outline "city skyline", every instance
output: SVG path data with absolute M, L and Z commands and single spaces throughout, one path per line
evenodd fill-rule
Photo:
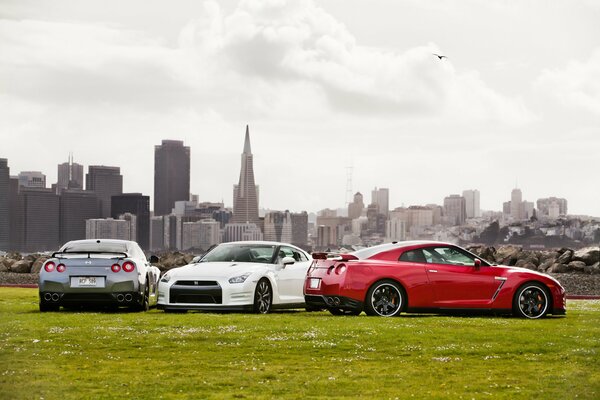
M 347 167 L 352 167 L 352 190 L 366 196 L 373 187 L 390 188 L 389 206 L 441 203 L 446 196 L 474 187 L 480 191 L 483 210 L 501 210 L 509 192 L 518 185 L 528 201 L 554 196 L 569 199 L 569 213 L 600 216 L 593 185 L 600 146 L 600 93 L 595 78 L 600 70 L 599 5 L 585 0 L 559 4 L 540 1 L 509 3 L 502 1 L 470 2 L 364 2 L 339 0 L 280 2 L 231 1 L 183 2 L 177 7 L 162 1 L 100 4 L 61 0 L 49 3 L 31 0 L 7 0 L 0 5 L 0 85 L 4 88 L 0 100 L 0 158 L 7 158 L 13 176 L 22 171 L 43 171 L 49 184 L 57 181 L 56 170 L 72 151 L 76 164 L 120 166 L 124 191 L 152 194 L 153 147 L 163 139 L 182 140 L 191 150 L 190 191 L 209 201 L 229 201 L 232 184 L 238 180 L 238 134 L 247 123 L 253 127 L 254 172 L 261 186 L 261 205 L 268 209 L 313 210 L 346 206 Z M 290 197 L 288 186 L 300 192 Z M 431 53 L 448 55 L 441 61 Z

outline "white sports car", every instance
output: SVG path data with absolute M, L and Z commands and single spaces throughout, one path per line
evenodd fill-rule
M 267 313 L 273 309 L 288 308 L 305 308 L 303 289 L 305 276 L 313 258 L 309 254 L 297 247 L 284 243 L 259 241 L 253 242 L 244 241 L 219 244 L 197 262 L 169 270 L 160 280 L 159 287 L 158 308 L 170 312 L 193 310 L 239 311 L 252 311 L 258 313 Z

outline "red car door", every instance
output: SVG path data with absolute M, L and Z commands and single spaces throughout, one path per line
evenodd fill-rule
M 446 308 L 486 308 L 490 306 L 498 289 L 503 283 L 505 278 L 497 277 L 497 271 L 492 267 L 483 265 L 476 268 L 474 259 L 470 254 L 461 252 L 458 248 L 437 246 L 439 247 L 422 249 L 428 262 L 426 269 L 430 283 L 433 289 L 435 298 L 435 307 Z

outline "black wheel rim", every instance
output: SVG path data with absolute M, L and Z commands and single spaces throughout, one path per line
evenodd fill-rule
M 257 307 L 257 312 L 264 314 L 269 312 L 271 303 L 271 293 L 269 285 L 266 281 L 259 281 L 256 291 L 255 300 Z
M 398 313 L 402 305 L 402 297 L 398 288 L 390 284 L 381 284 L 374 289 L 371 298 L 371 304 L 373 309 L 378 315 L 385 316 L 392 316 Z
M 546 294 L 542 289 L 536 286 L 530 286 L 532 287 L 527 287 L 522 290 L 519 297 L 519 309 L 522 315 L 528 318 L 532 318 L 532 319 L 541 317 L 545 312 L 547 308 L 548 302 Z

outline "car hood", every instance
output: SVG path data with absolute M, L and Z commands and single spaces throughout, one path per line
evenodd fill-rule
M 172 277 L 181 278 L 210 279 L 228 278 L 244 274 L 245 273 L 253 273 L 266 268 L 267 264 L 237 262 L 204 262 L 200 263 L 190 264 L 180 267 L 172 269 L 168 272 Z
M 497 268 L 505 270 L 507 274 L 516 273 L 528 273 L 528 274 L 546 278 L 551 280 L 555 282 L 559 285 L 562 286 L 558 280 L 548 274 L 536 271 L 521 267 L 510 266 L 500 265 L 494 265 L 493 268 Z

